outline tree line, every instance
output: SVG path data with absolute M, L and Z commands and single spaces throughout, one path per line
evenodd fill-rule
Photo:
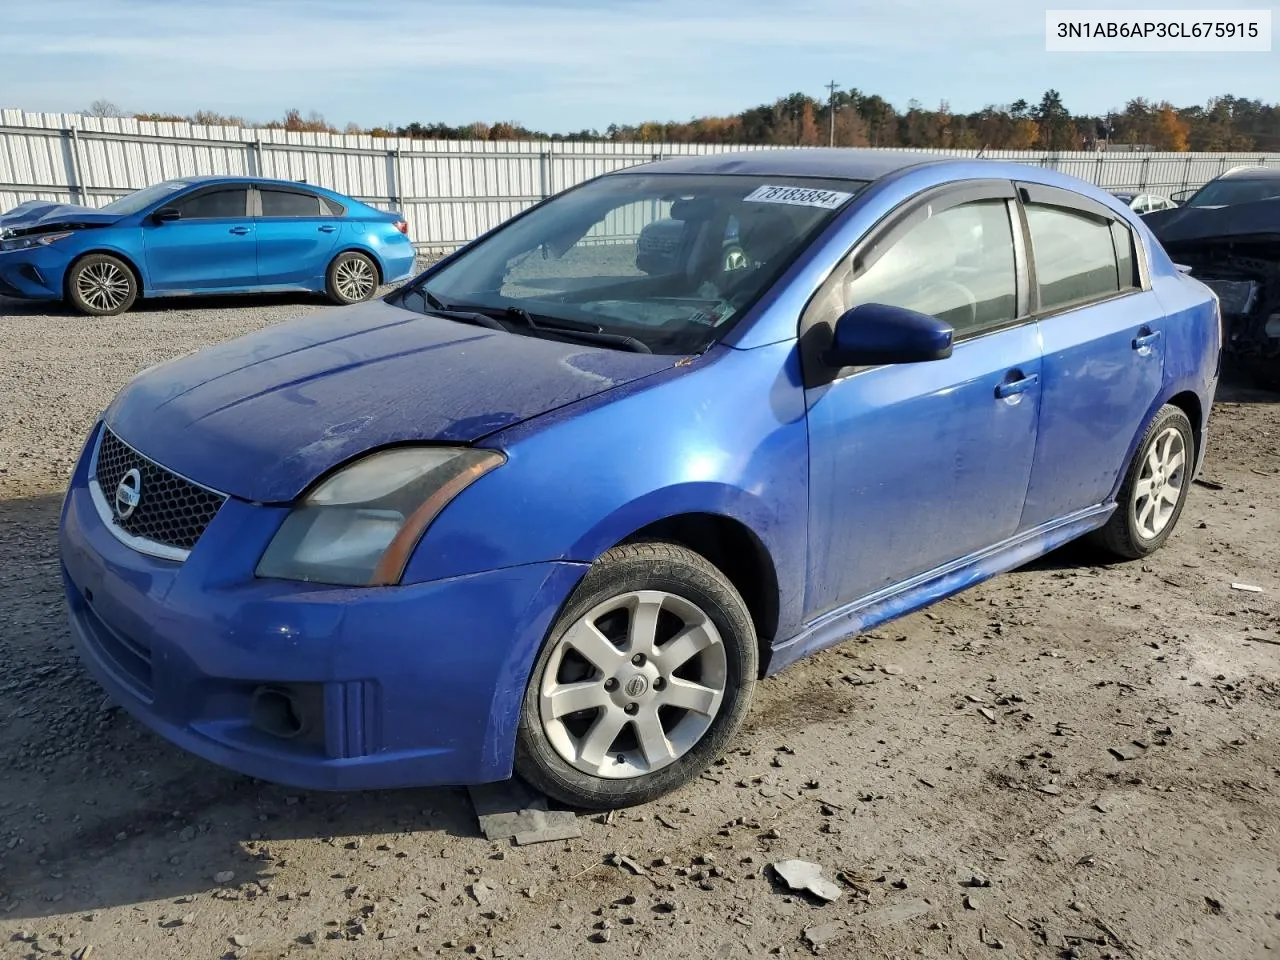
M 1204 105 L 1180 106 L 1139 97 L 1128 100 L 1123 107 L 1102 115 L 1071 114 L 1057 90 L 1047 90 L 1038 102 L 1020 100 L 967 113 L 954 112 L 945 100 L 932 110 L 911 99 L 902 110 L 879 96 L 850 87 L 822 100 L 800 92 L 729 116 L 630 125 L 611 124 L 604 130 L 586 129 L 570 133 L 537 131 L 515 122 L 473 123 L 460 126 L 417 122 L 366 127 L 351 122 L 339 130 L 319 113 L 289 110 L 283 118 L 260 124 L 206 110 L 184 116 L 165 113 L 126 113 L 107 101 L 96 101 L 87 112 L 99 116 L 130 116 L 142 120 L 187 122 L 212 125 L 253 126 L 294 131 L 340 133 L 442 140 L 518 140 L 727 143 L 813 146 L 820 145 L 924 148 L 1092 150 L 1101 142 L 1160 151 L 1280 151 L 1280 105 L 1226 95 L 1212 98 Z

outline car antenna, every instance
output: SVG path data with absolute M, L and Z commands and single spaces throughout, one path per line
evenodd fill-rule
M 982 159 L 988 147 L 988 144 L 984 144 L 975 159 Z

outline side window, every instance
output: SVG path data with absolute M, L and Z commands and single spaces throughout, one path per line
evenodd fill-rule
M 1135 212 L 1140 214 L 1150 211 L 1149 198 L 1145 195 L 1141 195 L 1132 202 L 1131 209 Z
M 261 217 L 289 217 L 296 218 L 321 216 L 322 211 L 318 196 L 296 192 L 264 188 L 259 191 L 261 203 Z
M 1124 224 L 1119 221 L 1112 221 L 1111 229 L 1117 263 L 1119 286 L 1121 290 L 1135 289 L 1139 287 L 1140 283 L 1136 268 L 1135 241 L 1131 230 Z
M 321 197 L 322 212 L 335 217 L 342 217 L 345 213 L 345 208 L 337 202 L 326 197 Z
M 952 207 L 914 226 L 848 284 L 845 308 L 871 302 L 907 308 L 933 315 L 953 326 L 958 336 L 970 335 L 1010 322 L 1016 318 L 1015 254 L 1008 206 L 1004 200 L 983 200 Z
M 1073 210 L 1039 204 L 1029 203 L 1025 208 L 1031 239 L 1041 310 L 1051 310 L 1117 294 L 1122 288 L 1112 221 Z M 1128 269 L 1130 281 L 1133 273 L 1131 238 Z M 1134 285 L 1126 281 L 1124 288 Z
M 247 215 L 247 205 L 248 191 L 242 188 L 213 191 L 201 194 L 175 204 L 183 220 L 243 218 Z

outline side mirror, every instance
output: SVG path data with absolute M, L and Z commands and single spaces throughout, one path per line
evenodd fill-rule
M 163 207 L 154 212 L 152 219 L 157 223 L 163 223 L 176 221 L 181 218 L 181 213 L 177 208 L 171 207 Z
M 945 359 L 952 354 L 954 331 L 951 326 L 933 316 L 904 308 L 876 303 L 858 305 L 842 315 L 836 323 L 831 344 L 823 359 L 830 367 L 841 367 L 924 362 Z

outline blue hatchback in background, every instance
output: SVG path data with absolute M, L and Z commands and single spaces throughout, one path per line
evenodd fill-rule
M 496 781 L 517 773 L 556 799 L 581 807 L 610 807 L 652 799 L 694 778 L 722 753 L 747 714 L 756 681 L 815 651 L 1088 535 L 1101 555 L 1135 560 L 1157 550 L 1173 532 L 1203 457 L 1223 338 L 1215 295 L 1175 267 L 1140 218 L 1114 197 L 1080 181 L 1031 166 L 892 151 L 798 150 L 672 159 L 608 174 L 543 202 L 451 255 L 384 299 L 284 323 L 144 371 L 123 389 L 88 435 L 60 516 L 60 553 L 74 636 L 84 662 L 117 701 L 154 730 L 201 756 L 256 777 L 305 787 L 351 789 Z
M 126 312 L 139 297 L 301 291 L 323 292 L 340 305 L 369 300 L 380 286 L 411 275 L 415 257 L 404 219 L 331 191 L 295 182 L 233 177 L 193 177 L 166 181 L 131 193 L 99 209 L 31 200 L 0 216 L 0 295 L 29 300 L 64 300 L 85 314 L 107 316 Z

